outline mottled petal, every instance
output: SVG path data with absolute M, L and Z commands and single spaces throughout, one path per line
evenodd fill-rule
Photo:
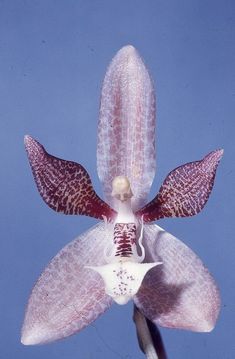
M 144 221 L 149 222 L 166 217 L 185 217 L 192 216 L 200 212 L 205 205 L 209 197 L 213 187 L 217 167 L 223 154 L 223 150 L 217 150 L 210 153 L 201 160 L 185 164 L 177 168 L 170 172 L 164 181 L 157 196 L 143 208 L 137 212 L 137 216 L 144 216 Z
M 103 281 L 98 273 L 84 267 L 87 265 L 102 265 L 105 263 L 104 258 L 104 251 L 112 233 L 110 229 L 104 223 L 100 223 L 64 247 L 52 260 L 41 275 L 33 289 L 28 304 L 22 331 L 22 343 L 28 345 L 46 343 L 66 337 L 81 330 L 93 321 L 109 307 L 112 301 L 110 297 L 105 294 Z
M 61 212 L 65 214 L 79 214 L 101 219 L 105 216 L 110 219 L 115 215 L 115 211 L 110 208 L 103 200 L 98 197 L 94 190 L 88 173 L 81 165 L 71 161 L 68 161 L 57 158 L 47 153 L 42 145 L 31 137 L 29 136 L 25 136 L 25 145 L 31 167 L 38 190 L 43 199 L 49 207 L 58 212 Z
M 98 131 L 98 137 L 97 160 L 98 174 L 103 186 L 104 192 L 108 202 L 113 206 L 113 199 L 111 196 L 111 185 L 112 181 L 115 176 L 127 176 L 131 184 L 131 188 L 134 195 L 132 203 L 133 208 L 137 209 L 144 204 L 155 174 L 155 99 L 153 85 L 145 65 L 137 52 L 133 46 L 125 46 L 116 54 L 107 70 L 103 84 L 102 90 Z
M 200 332 L 206 332 L 212 330 L 216 322 L 219 313 L 220 305 L 220 298 L 218 290 L 214 280 L 197 255 L 182 242 L 156 225 L 146 225 L 144 230 L 146 254 L 146 261 L 153 261 L 160 260 L 164 263 L 148 272 L 143 281 L 140 289 L 134 299 L 135 303 L 144 315 L 156 324 L 166 327 L 184 329 Z

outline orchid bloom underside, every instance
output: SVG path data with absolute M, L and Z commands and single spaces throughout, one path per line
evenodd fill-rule
M 223 153 L 222 149 L 211 152 L 201 160 L 185 164 L 175 169 L 168 174 L 155 198 L 147 204 L 146 199 L 155 174 L 155 98 L 153 85 L 145 65 L 136 50 L 131 46 L 125 46 L 116 54 L 108 68 L 103 82 L 98 130 L 97 165 L 99 177 L 103 186 L 105 201 L 96 194 L 87 171 L 80 164 L 60 159 L 48 154 L 42 145 L 30 136 L 25 136 L 25 144 L 33 175 L 39 192 L 46 204 L 54 210 L 65 214 L 84 215 L 103 220 L 67 245 L 55 256 L 38 279 L 29 299 L 22 331 L 22 344 L 47 343 L 73 334 L 88 325 L 107 309 L 114 301 L 120 304 L 126 304 L 131 298 L 141 313 L 152 322 L 165 327 L 185 329 L 202 332 L 212 330 L 217 319 L 220 303 L 218 290 L 212 277 L 196 254 L 182 242 L 152 222 L 165 217 L 188 217 L 199 213 L 205 205 L 213 187 L 217 167 Z

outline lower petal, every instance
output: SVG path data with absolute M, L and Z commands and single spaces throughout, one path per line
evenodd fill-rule
M 156 225 L 146 225 L 144 231 L 144 244 L 146 251 L 146 262 L 158 261 L 162 261 L 163 264 L 150 270 L 145 277 L 141 287 L 134 299 L 135 303 L 145 316 L 151 320 L 156 324 L 166 327 L 172 328 L 185 329 L 200 332 L 206 332 L 211 331 L 214 327 L 219 313 L 220 305 L 220 298 L 218 290 L 214 280 L 210 274 L 196 254 L 182 242 Z
M 104 258 L 104 250 L 107 245 L 108 238 L 111 234 L 106 224 L 100 223 L 76 239 L 65 246 L 51 261 L 39 278 L 31 293 L 26 311 L 25 318 L 22 330 L 22 343 L 27 345 L 40 344 L 49 342 L 63 338 L 73 334 L 77 332 L 91 323 L 111 305 L 112 301 L 105 293 L 103 281 L 98 274 L 84 267 L 87 265 L 101 265 L 105 263 Z

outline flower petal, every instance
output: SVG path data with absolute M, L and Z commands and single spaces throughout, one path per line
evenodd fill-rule
M 71 161 L 68 161 L 57 158 L 47 153 L 42 145 L 31 137 L 29 136 L 25 136 L 25 144 L 30 164 L 38 190 L 43 199 L 47 204 L 51 208 L 58 212 L 61 212 L 65 214 L 79 214 L 101 219 L 105 216 L 110 219 L 115 215 L 115 211 L 110 208 L 103 200 L 98 197 L 94 190 L 88 173 L 81 165 Z
M 32 291 L 28 304 L 22 331 L 22 343 L 28 345 L 45 343 L 66 337 L 80 330 L 85 327 L 93 321 L 111 305 L 112 301 L 105 293 L 103 281 L 99 274 L 84 267 L 84 266 L 93 264 L 100 265 L 104 264 L 104 251 L 107 245 L 108 240 L 112 234 L 109 229 L 104 223 L 100 223 L 76 239 L 65 246 L 52 260 L 41 275 Z
M 108 68 L 103 84 L 101 98 L 98 132 L 97 162 L 98 174 L 103 186 L 104 192 L 108 202 L 113 206 L 113 199 L 111 196 L 111 184 L 114 177 L 123 175 L 128 177 L 134 197 L 132 202 L 135 209 L 140 208 L 146 201 L 147 196 L 155 174 L 155 99 L 153 85 L 148 72 L 141 58 L 133 46 L 125 46 L 116 54 Z
M 200 212 L 205 205 L 209 197 L 213 187 L 217 167 L 223 154 L 223 150 L 217 150 L 210 153 L 201 160 L 185 164 L 177 168 L 170 172 L 164 181 L 157 196 L 143 208 L 136 213 L 137 216 L 144 216 L 144 221 L 148 222 L 160 219 L 166 217 L 185 217 L 192 216 Z
M 149 271 L 143 281 L 140 289 L 134 299 L 137 306 L 145 316 L 156 324 L 166 327 L 193 330 L 191 331 L 206 332 L 212 330 L 217 319 L 220 307 L 220 300 L 219 293 L 214 280 L 210 274 L 196 254 L 182 242 L 156 225 L 146 225 L 144 232 L 146 255 L 146 261 L 162 260 L 162 266 L 156 267 Z

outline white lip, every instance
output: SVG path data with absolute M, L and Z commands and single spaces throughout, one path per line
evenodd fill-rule
M 111 263 L 101 266 L 88 266 L 85 268 L 89 268 L 99 273 L 104 281 L 106 294 L 112 297 L 114 301 L 118 304 L 126 304 L 138 291 L 140 287 L 144 277 L 149 270 L 158 265 L 162 264 L 162 262 L 148 263 L 139 263 L 121 260 L 121 261 L 115 263 Z

